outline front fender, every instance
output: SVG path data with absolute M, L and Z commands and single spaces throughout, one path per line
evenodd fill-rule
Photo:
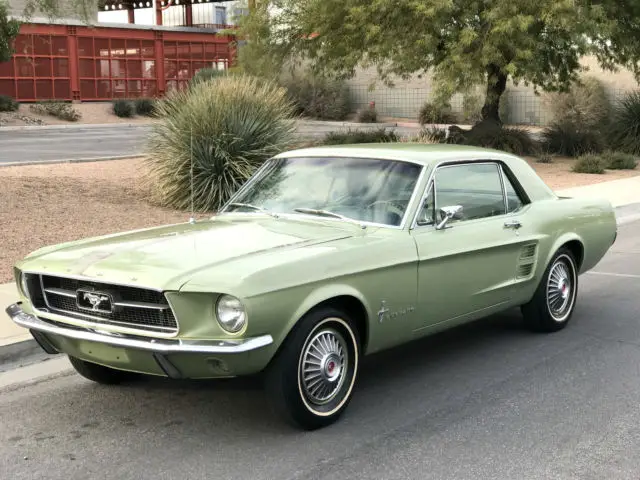
M 300 304 L 293 314 L 287 321 L 281 341 L 285 339 L 301 318 L 307 313 L 317 306 L 336 297 L 347 296 L 357 299 L 364 307 L 368 318 L 372 318 L 373 313 L 370 305 L 363 294 L 351 285 L 343 284 L 331 284 L 322 286 L 311 291 Z M 366 345 L 369 339 L 367 338 L 362 340 Z

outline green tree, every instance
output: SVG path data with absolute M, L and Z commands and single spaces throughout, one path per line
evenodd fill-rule
M 509 78 L 548 91 L 564 91 L 580 73 L 580 57 L 593 51 L 608 67 L 613 59 L 611 48 L 601 41 L 592 41 L 592 35 L 598 38 L 613 29 L 604 14 L 606 10 L 586 0 L 277 0 L 271 0 L 268 11 L 262 2 L 248 25 L 252 25 L 255 33 L 269 33 L 268 41 L 262 36 L 258 45 L 264 58 L 270 57 L 274 65 L 288 57 L 308 58 L 312 67 L 346 77 L 352 76 L 357 66 L 376 66 L 382 80 L 391 81 L 395 75 L 402 78 L 429 73 L 434 80 L 438 94 L 446 98 L 456 92 L 464 92 L 474 85 L 486 85 L 486 96 L 482 111 L 482 121 L 500 123 L 499 106 Z
M 20 19 L 15 18 L 12 14 L 11 5 L 8 1 L 0 0 L 0 62 L 8 61 L 14 53 L 13 43 L 19 32 L 20 28 L 21 20 L 27 22 L 35 15 L 41 15 L 53 20 L 61 17 L 67 14 L 71 14 L 87 22 L 95 16 L 98 0 L 28 0 L 21 2 L 23 6 L 23 10 L 19 12 Z
M 5 62 L 9 60 L 13 54 L 14 51 L 13 46 L 13 42 L 18 34 L 20 27 L 20 23 L 16 20 L 9 17 L 9 7 L 7 3 L 0 0 L 0 62 Z

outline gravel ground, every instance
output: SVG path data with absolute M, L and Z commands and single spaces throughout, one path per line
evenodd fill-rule
M 35 114 L 29 108 L 29 104 L 21 104 L 18 112 L 0 113 L 0 128 L 3 126 L 19 126 L 39 124 L 44 125 L 85 124 L 89 124 L 134 123 L 138 124 L 152 123 L 154 120 L 148 117 L 141 116 L 137 116 L 130 118 L 122 118 L 118 117 L 112 113 L 112 106 L 111 102 L 95 102 L 93 103 L 86 103 L 74 104 L 73 106 L 82 116 L 78 122 L 71 122 L 59 119 L 52 116 Z
M 139 183 L 144 167 L 140 159 L 71 164 L 40 165 L 0 168 L 0 181 L 4 187 L 0 191 L 0 224 L 3 228 L 0 234 L 0 284 L 12 280 L 12 266 L 28 253 L 43 246 L 81 238 L 158 225 L 186 221 L 189 214 L 151 206 L 145 199 L 145 192 Z M 551 188 L 560 189 L 640 175 L 640 171 L 609 171 L 603 175 L 575 174 L 570 171 L 573 161 L 568 159 L 558 159 L 552 164 L 531 163 Z
M 170 223 L 181 222 L 188 219 L 188 214 L 155 207 L 146 202 L 139 182 L 141 165 L 139 161 L 120 160 L 116 161 L 76 164 L 63 164 L 0 168 L 0 181 L 3 186 L 0 190 L 0 224 L 2 228 L 0 235 L 0 284 L 12 280 L 12 266 L 28 253 L 43 246 L 81 238 Z

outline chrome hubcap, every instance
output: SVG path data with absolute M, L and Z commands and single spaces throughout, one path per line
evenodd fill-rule
M 332 400 L 339 391 L 344 381 L 348 358 L 347 344 L 342 335 L 333 329 L 327 329 L 321 331 L 312 337 L 303 352 L 301 368 L 301 381 L 305 395 L 311 402 L 317 405 L 322 405 Z
M 568 262 L 563 259 L 559 259 L 551 268 L 547 284 L 547 304 L 551 315 L 558 321 L 563 321 L 565 317 L 572 307 L 573 293 L 573 278 L 572 269 Z

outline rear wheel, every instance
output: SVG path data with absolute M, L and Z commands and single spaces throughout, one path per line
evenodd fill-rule
M 578 277 L 576 261 L 571 251 L 566 248 L 561 248 L 554 256 L 546 269 L 542 279 L 531 301 L 522 307 L 522 311 L 526 325 L 534 331 L 547 332 L 553 332 L 563 329 L 568 323 L 574 311 L 578 287 Z
M 352 320 L 345 314 L 332 308 L 321 308 L 306 315 L 287 339 L 283 347 L 266 372 L 266 387 L 271 401 L 277 411 L 293 425 L 309 430 L 320 428 L 335 422 L 345 410 L 350 400 L 358 369 L 360 349 L 358 333 Z
M 75 357 L 69 356 L 69 359 L 76 372 L 87 379 L 102 384 L 109 385 L 118 384 L 131 379 L 136 375 L 133 373 L 114 369 L 93 363 L 85 361 Z

